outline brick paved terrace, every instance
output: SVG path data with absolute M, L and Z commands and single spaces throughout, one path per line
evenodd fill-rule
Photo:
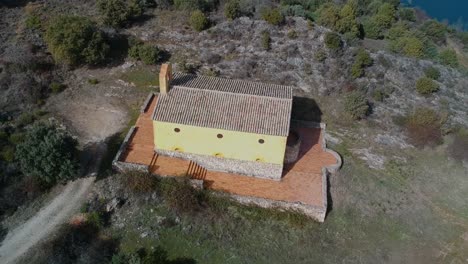
M 151 100 L 145 110 L 138 119 L 135 125 L 135 130 L 120 158 L 120 162 L 148 165 L 151 173 L 163 176 L 183 176 L 187 175 L 204 180 L 204 187 L 241 196 L 246 196 L 293 203 L 300 203 L 313 206 L 323 206 L 326 196 L 323 192 L 325 183 L 322 176 L 322 168 L 339 163 L 333 155 L 322 148 L 322 139 L 323 135 L 321 128 L 300 127 L 296 129 L 302 140 L 299 158 L 296 163 L 285 166 L 281 181 L 270 180 L 235 174 L 206 170 L 187 160 L 157 155 L 154 152 L 153 133 L 152 114 L 157 103 L 156 95 Z

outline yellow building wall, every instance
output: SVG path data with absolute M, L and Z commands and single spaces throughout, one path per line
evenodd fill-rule
M 153 121 L 154 133 L 154 141 L 156 148 L 165 150 L 178 151 L 189 153 L 221 157 L 235 159 L 250 161 L 259 161 L 282 165 L 284 158 L 287 138 L 286 137 L 257 134 L 199 127 L 163 122 Z M 264 140 L 263 144 L 258 143 L 260 139 Z M 222 135 L 222 139 L 217 137 L 218 133 Z M 176 127 L 181 131 L 175 132 Z

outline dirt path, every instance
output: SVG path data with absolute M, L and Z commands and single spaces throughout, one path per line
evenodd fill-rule
M 47 205 L 40 210 L 40 212 L 23 224 L 10 231 L 0 246 L 0 255 L 1 263 L 5 264 L 14 263 L 21 256 L 37 243 L 51 235 L 57 228 L 61 224 L 67 221 L 71 215 L 77 211 L 86 198 L 86 194 L 89 190 L 95 179 L 94 177 L 89 177 L 71 182 L 67 184 L 66 188 Z

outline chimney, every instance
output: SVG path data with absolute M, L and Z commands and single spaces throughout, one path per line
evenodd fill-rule
M 172 69 L 171 64 L 162 64 L 161 67 L 159 77 L 159 81 L 160 93 L 162 94 L 166 94 L 169 92 L 170 88 L 170 82 L 172 78 Z

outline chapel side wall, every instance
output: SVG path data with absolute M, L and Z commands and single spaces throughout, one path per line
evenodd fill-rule
M 265 135 L 208 128 L 197 127 L 171 123 L 153 121 L 154 131 L 154 137 L 156 149 L 202 155 L 206 156 L 264 163 L 269 163 L 283 166 L 286 144 L 286 137 Z M 264 144 L 259 143 L 260 139 L 264 141 Z M 222 134 L 222 138 L 218 138 L 218 134 Z M 179 128 L 179 133 L 173 130 Z

